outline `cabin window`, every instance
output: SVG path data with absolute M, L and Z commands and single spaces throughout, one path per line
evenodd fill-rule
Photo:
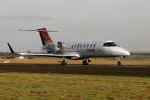
M 82 48 L 82 44 L 79 44 L 79 48 Z
M 77 45 L 77 50 L 79 47 L 79 42 Z
M 94 43 L 93 48 L 95 48 L 96 44 L 95 45 Z
M 89 48 L 89 44 L 87 44 L 87 48 Z
M 76 48 L 76 44 L 75 43 L 73 48 Z
M 83 48 L 86 48 L 86 44 L 84 42 Z

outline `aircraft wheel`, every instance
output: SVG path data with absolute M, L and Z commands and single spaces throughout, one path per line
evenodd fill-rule
M 91 59 L 88 59 L 88 62 L 91 62 Z
M 67 63 L 65 59 L 64 59 L 61 61 L 61 65 L 66 65 Z
M 82 62 L 83 65 L 88 65 L 88 60 L 86 59 L 85 58 Z
M 121 66 L 121 61 L 118 61 L 117 64 L 119 66 Z

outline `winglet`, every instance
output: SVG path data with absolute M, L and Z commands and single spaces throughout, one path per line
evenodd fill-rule
M 8 42 L 7 44 L 8 46 L 11 53 L 11 54 L 15 54 L 15 53 L 10 44 Z

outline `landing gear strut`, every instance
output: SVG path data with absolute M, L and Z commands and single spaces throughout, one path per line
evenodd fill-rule
M 120 66 L 122 65 L 120 59 L 122 58 L 118 58 L 117 65 Z

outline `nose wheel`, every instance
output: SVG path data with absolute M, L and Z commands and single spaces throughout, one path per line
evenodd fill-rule
M 120 66 L 121 66 L 121 61 L 117 61 L 117 65 Z

